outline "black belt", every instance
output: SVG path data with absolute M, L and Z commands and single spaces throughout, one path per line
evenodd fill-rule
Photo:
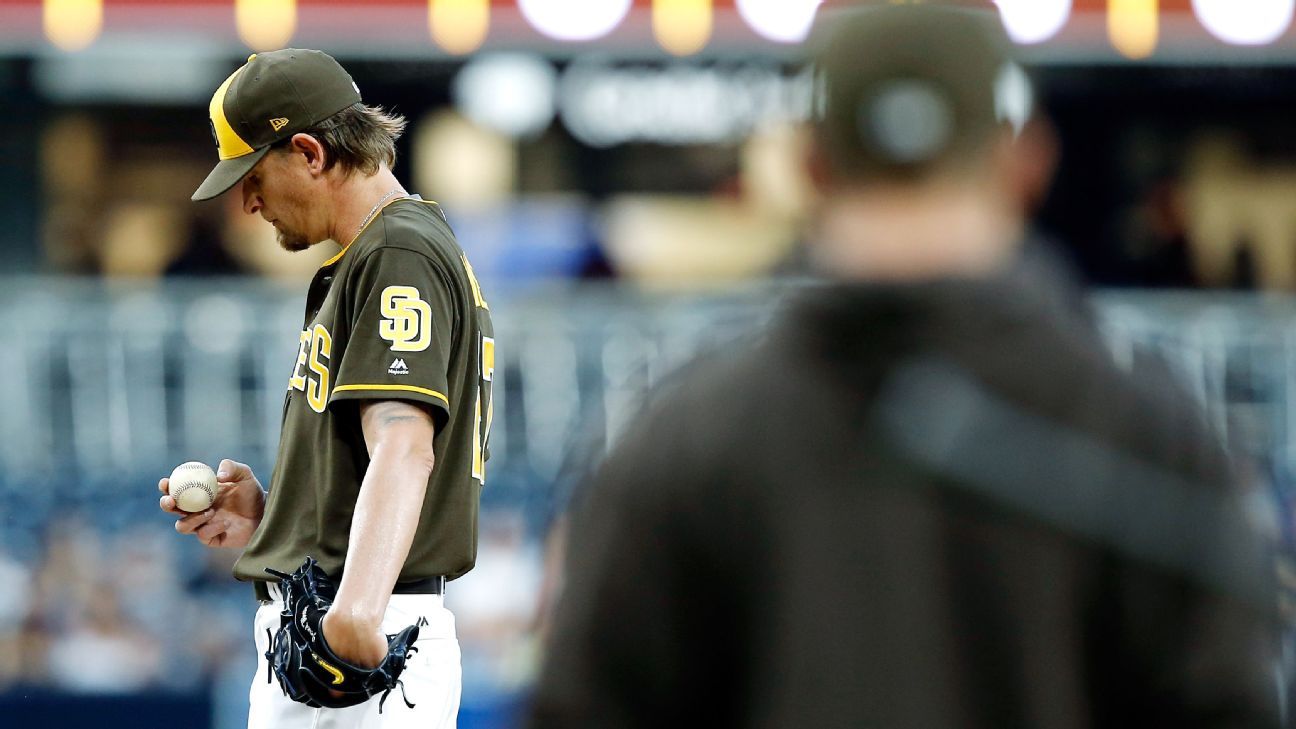
M 397 582 L 393 589 L 392 594 L 427 594 L 440 595 L 444 594 L 446 580 L 444 576 L 435 576 L 427 578 L 403 582 Z M 261 601 L 270 601 L 271 599 L 268 588 L 269 582 L 258 580 L 254 582 L 254 589 L 257 599 Z

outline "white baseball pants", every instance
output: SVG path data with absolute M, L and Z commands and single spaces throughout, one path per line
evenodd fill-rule
M 441 594 L 392 595 L 381 628 L 384 633 L 393 634 L 412 624 L 421 624 L 419 638 L 415 644 L 418 649 L 409 659 L 401 677 L 407 698 L 414 708 L 407 707 L 398 686 L 387 698 L 379 713 L 379 695 L 362 704 L 342 709 L 313 708 L 287 699 L 274 677 L 267 683 L 267 662 L 264 655 L 268 648 L 267 627 L 274 634 L 279 628 L 282 605 L 276 584 L 271 593 L 275 599 L 262 603 L 255 616 L 254 627 L 259 669 L 251 684 L 248 729 L 454 729 L 460 702 L 462 682 L 461 656 L 453 615 L 444 605 Z

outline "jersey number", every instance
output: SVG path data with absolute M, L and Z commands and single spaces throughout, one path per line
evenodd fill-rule
M 495 342 L 492 337 L 481 336 L 481 381 L 476 404 L 474 426 L 472 477 L 484 484 L 485 479 L 485 465 L 489 439 L 493 418 L 493 374 L 495 366 Z M 483 424 L 483 400 L 485 400 L 485 419 Z

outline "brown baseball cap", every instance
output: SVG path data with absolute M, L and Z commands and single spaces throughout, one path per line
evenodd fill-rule
M 310 127 L 361 100 L 358 88 L 349 74 L 330 56 L 317 50 L 284 49 L 250 56 L 246 64 L 229 76 L 214 93 L 209 106 L 209 117 L 220 161 L 191 197 L 195 202 L 217 197 L 238 183 L 264 156 L 272 145 Z
M 994 5 L 986 0 L 870 0 L 830 2 L 821 7 L 812 44 L 819 91 L 816 134 L 834 171 L 845 178 L 913 176 L 980 147 L 1010 120 L 1005 118 L 1004 73 L 1022 71 L 1014 62 L 1014 51 Z

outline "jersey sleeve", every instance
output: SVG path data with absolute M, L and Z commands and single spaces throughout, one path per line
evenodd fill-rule
M 349 337 L 337 368 L 330 402 L 354 399 L 402 399 L 430 406 L 440 428 L 450 413 L 448 378 L 449 361 L 458 311 L 449 278 L 429 258 L 413 251 L 394 248 L 380 248 L 359 261 L 345 293 L 351 317 Z

